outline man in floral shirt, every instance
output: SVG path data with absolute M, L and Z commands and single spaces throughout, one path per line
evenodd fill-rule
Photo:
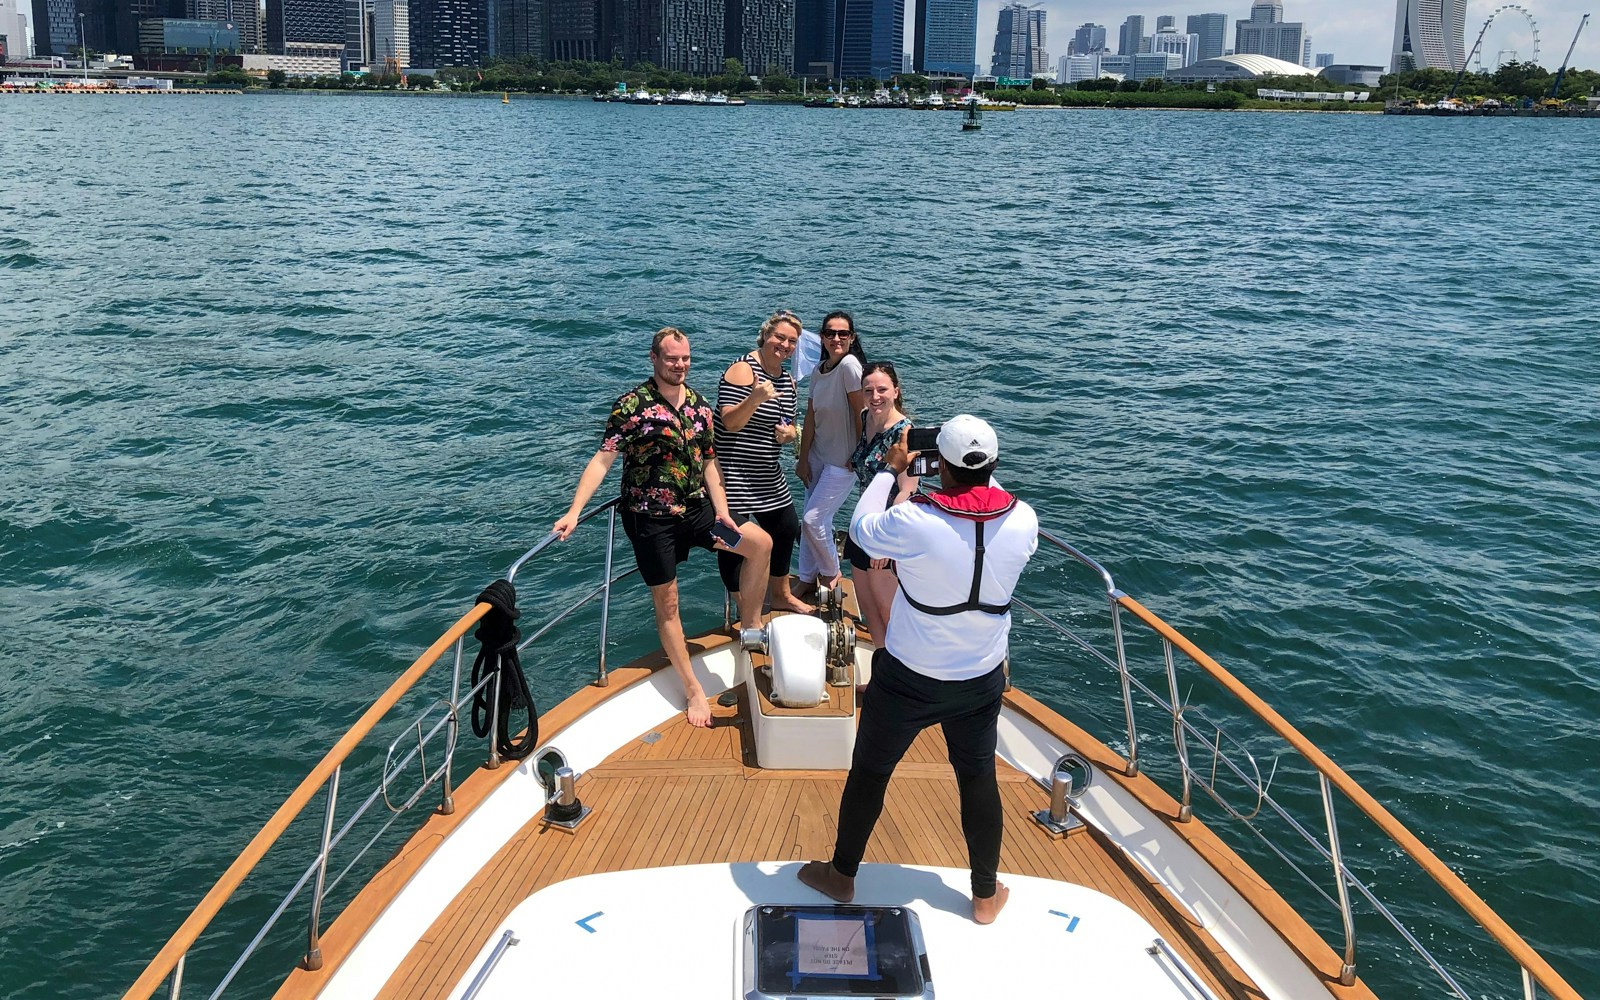
M 676 569 L 693 547 L 731 551 L 744 557 L 738 599 L 742 627 L 759 628 L 772 539 L 753 521 L 739 526 L 729 512 L 714 448 L 712 404 L 684 383 L 690 366 L 690 344 L 683 332 L 669 326 L 656 333 L 651 346 L 653 377 L 618 399 L 611 412 L 601 446 L 585 468 L 568 511 L 552 528 L 563 541 L 574 531 L 583 508 L 598 489 L 619 454 L 623 456 L 620 516 L 634 549 L 641 575 L 651 592 L 661 644 L 685 688 L 687 721 L 698 727 L 710 726 L 710 711 L 704 689 L 694 674 L 679 615 Z M 716 523 L 741 536 L 733 548 L 713 537 L 712 526 Z

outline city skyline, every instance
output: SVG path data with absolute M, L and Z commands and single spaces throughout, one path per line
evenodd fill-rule
M 1314 38 L 1316 52 L 1334 52 L 1337 62 L 1389 66 L 1397 11 L 1397 0 L 1352 0 L 1336 6 L 1310 0 L 1284 0 L 1290 8 L 1290 20 L 1304 22 L 1306 33 Z M 1116 49 L 1118 28 L 1129 15 L 1143 15 L 1147 34 L 1153 32 L 1157 15 L 1175 15 L 1183 27 L 1187 15 L 1218 11 L 1228 15 L 1227 48 L 1233 48 L 1235 21 L 1249 17 L 1250 0 L 1228 0 L 1222 3 L 1176 3 L 1121 0 L 1046 0 L 1040 5 L 1053 25 L 1101 24 L 1108 27 L 1108 48 Z M 1553 71 L 1559 64 L 1583 14 L 1594 9 L 1594 0 L 1528 0 L 1527 5 L 1539 23 L 1542 46 L 1540 62 Z M 1580 68 L 1600 68 L 1600 33 L 1591 22 L 1572 55 L 1572 66 Z M 1470 49 L 1483 22 L 1500 3 L 1489 0 L 1468 0 L 1466 22 L 1466 47 Z M 985 41 L 994 37 L 999 11 L 1009 0 L 979 0 L 978 38 Z M 1070 32 L 1055 46 L 1063 55 Z M 1492 62 L 1494 52 L 1485 58 Z

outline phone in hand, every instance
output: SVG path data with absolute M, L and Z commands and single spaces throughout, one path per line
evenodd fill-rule
M 937 454 L 920 453 L 907 470 L 912 476 L 921 477 L 938 473 L 940 462 Z
M 941 427 L 913 427 L 907 432 L 906 443 L 907 450 L 913 452 L 937 452 L 937 440 Z
M 742 534 L 736 529 L 728 526 L 719 520 L 714 520 L 710 530 L 713 537 L 720 541 L 730 549 L 736 549 L 742 540 Z

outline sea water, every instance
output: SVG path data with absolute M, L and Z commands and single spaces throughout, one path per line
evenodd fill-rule
M 1600 809 L 1590 789 L 1600 754 L 1600 364 L 1594 320 L 1600 289 L 1591 122 L 1312 115 L 1018 111 L 963 135 L 955 115 L 638 107 L 570 101 L 261 97 L 0 99 L 0 886 L 0 996 L 100 997 L 120 992 L 314 761 L 413 657 L 562 512 L 614 396 L 647 376 L 649 333 L 671 323 L 692 336 L 692 384 L 708 391 L 774 308 L 854 311 L 868 356 L 896 361 L 918 421 L 977 411 L 999 428 L 1003 482 L 1037 507 L 1043 520 L 1260 693 L 1418 833 L 1581 991 L 1600 992 Z M 1353 865 L 1480 993 L 1517 994 L 1516 970 L 1483 938 L 1451 932 L 1437 890 L 1340 799 L 1340 824 Z M 1017 616 L 1016 682 L 1127 752 L 1117 678 L 1029 615 Z M 1315 781 L 1190 671 L 1179 697 L 1227 729 L 1222 746 L 1325 833 Z M 1043 552 L 1024 593 L 1043 614 L 1102 639 L 1109 616 L 1096 579 Z M 1361 967 L 1392 996 L 1434 993 L 1432 974 L 1395 964 L 1363 903 Z M 251 933 L 309 858 L 303 853 L 248 882 L 223 926 Z M 592 676 L 592 639 L 580 654 L 533 656 L 532 683 L 547 706 Z M 709 559 L 684 571 L 690 628 L 718 623 L 722 606 Z M 654 644 L 636 593 L 613 618 L 614 664 Z M 1170 717 L 1141 700 L 1137 726 L 1152 765 L 1170 775 Z M 1138 677 L 1165 695 L 1159 650 L 1128 627 Z M 558 574 L 525 584 L 524 606 L 546 611 L 562 595 Z M 216 979 L 239 942 L 202 943 L 195 961 Z M 1312 895 L 1313 923 L 1342 949 L 1337 911 Z M 270 994 L 273 969 L 259 967 L 247 995 Z M 283 935 L 292 956 L 305 916 L 297 907 Z M 1280 864 L 1261 848 L 1248 856 L 1277 880 Z M 405 727 L 381 729 L 369 758 Z

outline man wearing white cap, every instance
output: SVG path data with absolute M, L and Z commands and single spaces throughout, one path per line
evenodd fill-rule
M 798 875 L 804 883 L 843 903 L 853 900 L 854 880 L 895 766 L 923 728 L 941 724 L 960 791 L 962 825 L 972 871 L 973 917 L 980 924 L 991 923 L 1004 905 L 1009 891 L 996 881 L 1003 823 L 994 759 L 1009 634 L 1011 594 L 1037 546 L 1038 520 L 1032 508 L 990 482 L 1000 454 L 995 432 L 985 421 L 965 413 L 945 423 L 938 434 L 941 489 L 912 497 L 913 502 L 887 508 L 889 493 L 914 456 L 900 442 L 885 455 L 887 467 L 863 492 L 852 519 L 850 536 L 870 557 L 894 559 L 899 580 L 884 647 L 874 653 L 871 683 L 865 695 L 852 764 L 841 802 L 835 852 L 831 862 L 812 861 Z

